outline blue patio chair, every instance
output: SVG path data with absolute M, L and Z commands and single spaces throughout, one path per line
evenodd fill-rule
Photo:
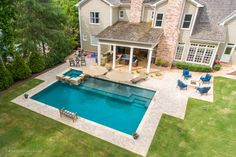
M 206 94 L 207 96 L 208 93 L 211 88 L 212 87 L 200 87 L 198 88 L 197 89 L 197 90 L 201 95 Z
M 205 74 L 207 75 L 201 77 L 200 80 L 204 83 L 210 83 L 210 81 L 212 77 L 213 76 L 209 74 Z
M 182 91 L 183 89 L 187 90 L 187 86 L 183 81 L 179 80 L 177 82 L 177 87 L 179 87 Z
M 188 79 L 192 77 L 192 75 L 191 75 L 189 70 L 188 69 L 184 69 L 183 71 L 183 75 L 184 79 Z

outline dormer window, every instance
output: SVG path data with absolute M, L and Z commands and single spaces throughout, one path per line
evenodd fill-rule
M 119 18 L 124 18 L 124 12 L 125 11 L 121 10 L 119 12 Z
M 192 15 L 190 14 L 185 14 L 182 26 L 183 29 L 190 29 L 192 19 Z
M 157 13 L 156 17 L 155 26 L 156 27 L 162 27 L 163 19 L 164 16 L 163 13 Z
M 99 24 L 100 22 L 99 12 L 90 12 L 90 24 Z

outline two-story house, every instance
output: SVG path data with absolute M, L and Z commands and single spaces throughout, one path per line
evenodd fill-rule
M 139 51 L 146 54 L 147 60 L 147 72 L 149 72 L 153 58 L 160 58 L 171 63 L 174 61 L 182 61 L 199 64 L 212 66 L 216 57 L 217 57 L 223 62 L 232 64 L 236 64 L 236 0 L 146 0 L 82 0 L 77 5 L 79 12 L 80 34 L 81 47 L 88 51 L 93 51 L 98 53 L 98 64 L 101 64 L 101 55 L 107 51 L 112 51 L 113 55 L 113 68 L 115 68 L 116 53 L 121 49 L 116 48 L 124 47 L 128 50 L 130 58 L 129 70 L 132 70 L 132 60 L 134 52 Z

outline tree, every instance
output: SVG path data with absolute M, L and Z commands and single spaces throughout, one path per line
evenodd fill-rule
M 67 23 L 65 27 L 65 31 L 69 34 L 70 34 L 70 38 L 72 41 L 74 46 L 78 45 L 79 41 L 79 29 L 78 14 L 78 10 L 76 6 L 75 8 L 75 4 L 78 3 L 78 0 L 54 0 L 58 6 L 62 9 L 65 15 L 66 15 Z
M 42 55 L 38 54 L 40 53 L 35 52 L 33 54 L 32 52 L 29 58 L 29 62 L 28 64 L 32 72 L 33 73 L 37 73 L 43 71 L 45 68 L 45 63 L 43 58 Z
M 19 10 L 17 26 L 18 30 L 18 38 L 21 44 L 22 51 L 24 56 L 28 56 L 32 52 L 39 52 L 41 48 L 43 55 L 47 55 L 46 49 L 51 49 L 55 45 L 54 41 L 64 33 L 64 29 L 66 22 L 66 17 L 60 9 L 56 7 L 52 0 L 24 0 L 18 5 Z M 64 38 L 63 40 L 68 40 Z
M 1 58 L 0 59 L 0 90 L 6 89 L 7 88 L 13 83 L 13 79 L 10 73 L 6 68 L 4 65 L 4 64 Z
M 16 81 L 25 79 L 31 76 L 31 71 L 27 64 L 26 64 L 24 60 L 21 56 L 17 54 L 18 55 L 15 55 L 13 63 L 12 63 L 8 65 L 8 69 L 11 73 L 13 77 L 14 80 Z

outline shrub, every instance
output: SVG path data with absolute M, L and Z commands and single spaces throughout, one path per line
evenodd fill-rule
M 201 65 L 197 64 L 193 64 L 184 62 L 177 62 L 176 65 L 177 68 L 182 69 L 188 69 L 192 71 L 201 72 L 211 72 L 212 70 L 213 69 L 209 66 Z
M 10 73 L 6 67 L 5 67 L 3 62 L 1 60 L 0 63 L 0 90 L 6 89 L 7 88 L 13 83 L 13 79 Z
M 169 66 L 169 62 L 161 59 L 159 57 L 156 62 L 157 67 L 158 66 L 167 67 Z
M 43 71 L 45 68 L 45 63 L 43 58 L 40 54 L 35 52 L 36 53 L 31 53 L 31 55 L 30 55 L 28 64 L 32 72 L 33 73 L 37 73 Z
M 16 55 L 13 62 L 9 64 L 8 63 L 8 67 L 7 65 L 9 71 L 10 71 L 12 75 L 14 80 L 16 81 L 25 79 L 31 76 L 31 71 L 30 69 L 21 56 L 17 55 Z
M 219 64 L 215 64 L 213 67 L 213 68 L 215 71 L 219 71 L 220 70 L 222 66 Z

